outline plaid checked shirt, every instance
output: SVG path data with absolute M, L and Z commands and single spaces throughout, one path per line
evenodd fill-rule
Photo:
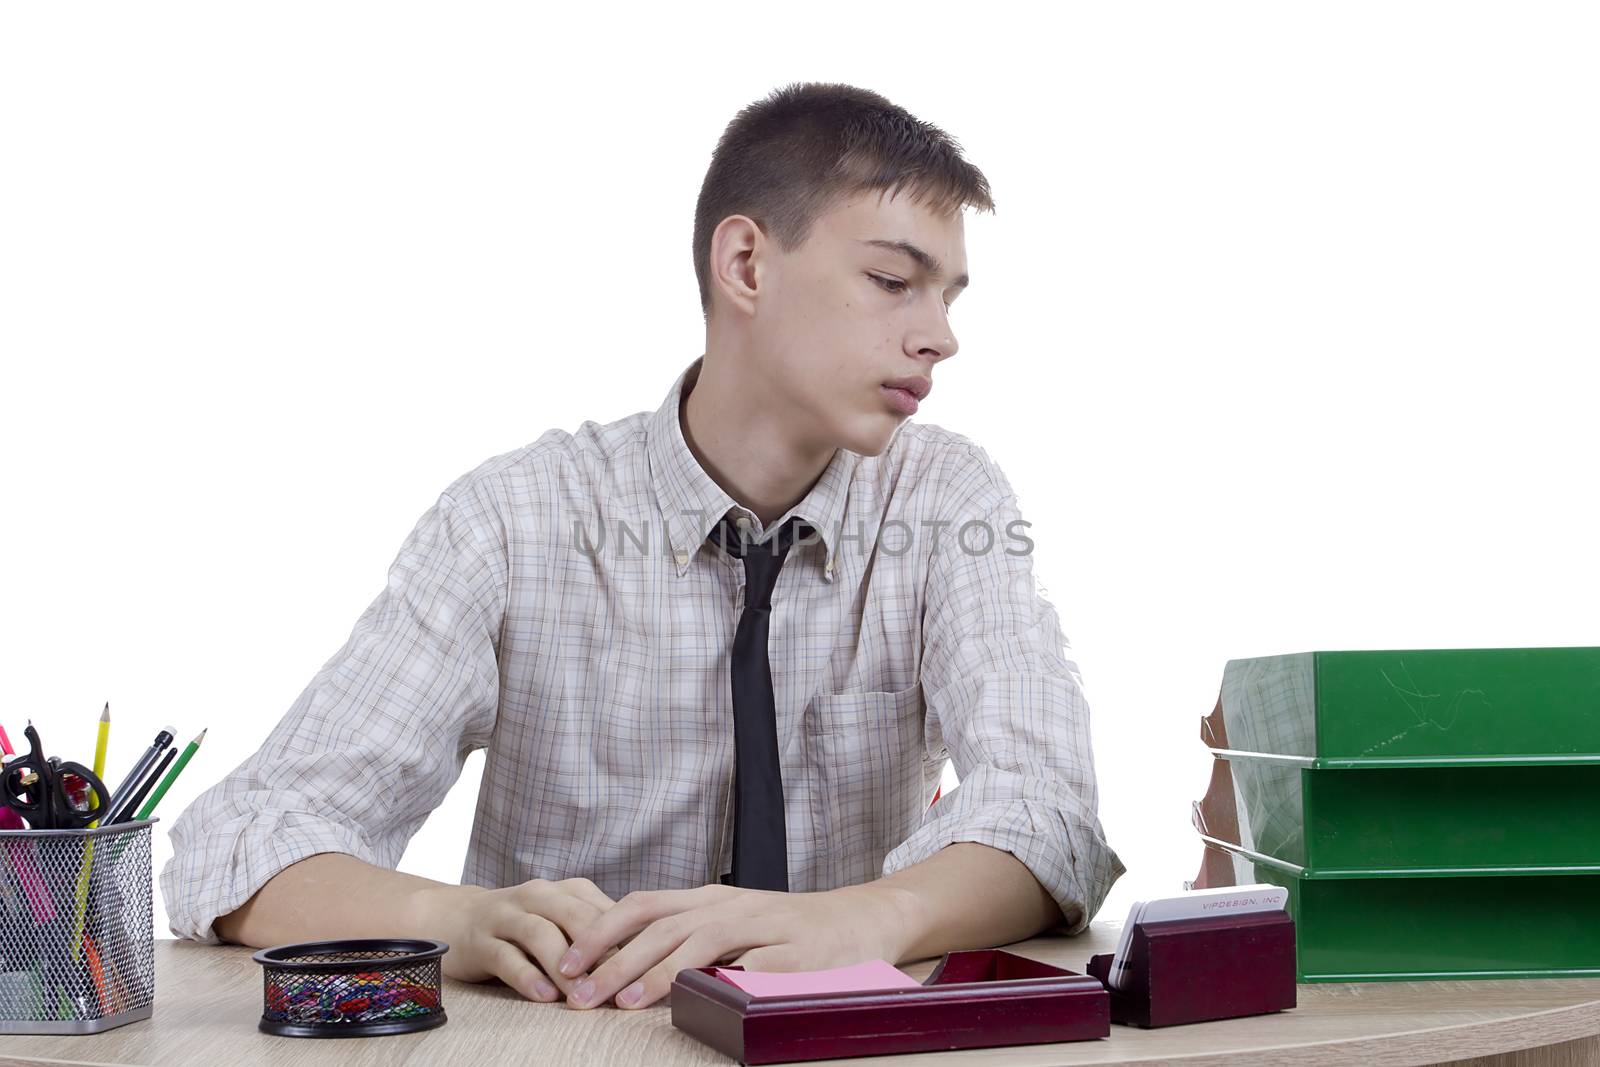
M 1022 861 L 1082 929 L 1123 869 L 1098 823 L 1088 708 L 1055 611 L 1038 590 L 1015 493 L 982 448 L 940 426 L 903 421 L 882 456 L 863 457 L 841 448 L 805 498 L 768 529 L 713 481 L 684 443 L 679 403 L 698 375 L 703 356 L 682 371 L 658 410 L 546 433 L 532 444 L 486 461 L 451 484 L 405 539 L 383 589 L 257 751 L 194 801 L 170 827 L 174 854 L 159 876 L 174 935 L 216 943 L 213 920 L 238 908 L 282 868 L 313 854 L 339 851 L 391 869 L 474 749 L 488 749 L 462 882 L 491 887 L 584 875 L 615 899 L 634 889 L 690 888 L 716 882 L 731 868 L 734 758 L 730 645 L 743 607 L 744 568 L 707 539 L 725 515 L 744 517 L 761 540 L 796 514 L 817 529 L 790 551 L 773 594 L 769 644 L 784 790 L 790 890 L 807 892 L 872 881 L 964 840 L 1009 851 Z M 946 758 L 952 759 L 961 784 L 930 807 Z

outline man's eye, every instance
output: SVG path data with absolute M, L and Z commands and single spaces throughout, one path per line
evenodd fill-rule
M 869 274 L 871 278 L 887 291 L 896 294 L 903 292 L 907 288 L 906 283 L 898 280 Z M 947 302 L 944 306 L 947 313 L 951 310 L 951 304 Z

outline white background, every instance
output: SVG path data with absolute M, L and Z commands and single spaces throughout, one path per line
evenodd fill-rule
M 972 436 L 1005 468 L 1033 525 L 1036 571 L 1061 615 L 1093 707 L 1103 824 L 1129 869 L 1101 914 L 1120 918 L 1134 897 L 1177 891 L 1199 864 L 1187 811 L 1209 771 L 1196 731 L 1230 658 L 1316 649 L 1597 644 L 1592 366 L 1600 339 L 1599 17 L 1582 4 L 1230 4 L 677 6 L 571 15 L 527 5 L 274 3 L 8 5 L 0 16 L 0 447 L 4 468 L 1 718 L 16 741 L 31 716 L 55 754 L 89 760 L 100 706 L 112 702 L 114 781 L 163 723 L 209 739 L 160 810 L 168 825 L 191 799 L 251 752 L 375 597 L 403 537 L 446 484 L 484 459 L 561 428 L 652 409 L 704 342 L 690 249 L 694 201 L 717 136 L 738 109 L 788 81 L 837 79 L 873 89 L 954 135 L 990 180 L 999 212 L 966 220 L 971 287 L 952 315 L 961 345 L 918 417 Z M 405 870 L 458 879 L 482 760 L 477 757 L 404 856 Z

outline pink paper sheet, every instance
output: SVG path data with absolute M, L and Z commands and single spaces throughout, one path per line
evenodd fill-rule
M 806 994 L 822 994 L 898 988 L 920 988 L 921 984 L 882 959 L 834 969 L 804 972 L 756 972 L 716 968 L 717 975 L 754 996 L 776 996 Z

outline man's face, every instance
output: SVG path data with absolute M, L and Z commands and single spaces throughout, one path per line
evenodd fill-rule
M 792 417 L 815 430 L 817 448 L 842 447 L 863 455 L 881 455 L 894 431 L 916 407 L 916 399 L 884 385 L 895 379 L 932 380 L 934 365 L 956 353 L 957 342 L 949 320 L 949 304 L 961 293 L 967 271 L 962 214 L 937 215 L 899 193 L 891 200 L 875 191 L 852 197 L 818 219 L 804 245 L 787 255 L 767 240 L 751 327 L 760 374 L 796 407 Z M 893 246 L 902 242 L 926 254 L 931 264 Z

